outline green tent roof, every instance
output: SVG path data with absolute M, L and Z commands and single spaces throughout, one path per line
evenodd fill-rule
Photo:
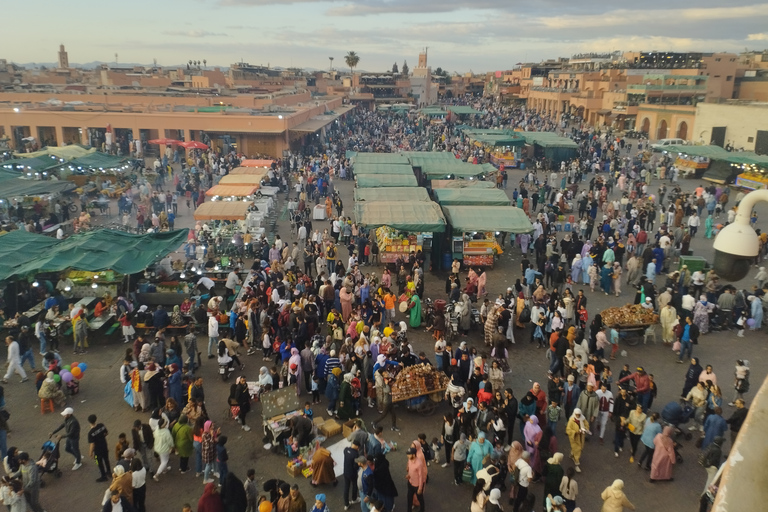
M 459 115 L 478 114 L 483 114 L 483 112 L 475 109 L 469 106 L 457 106 L 451 105 L 446 108 L 452 112 Z
M 511 202 L 506 193 L 502 190 L 495 188 L 490 189 L 472 188 L 464 189 L 452 188 L 444 188 L 442 189 L 435 189 L 434 192 L 437 202 L 442 206 L 459 205 L 509 206 Z
M 465 232 L 478 231 L 482 232 L 493 231 L 502 231 L 510 233 L 527 233 L 533 230 L 533 226 L 523 210 L 512 206 L 444 206 L 443 210 L 448 221 L 455 232 Z
M 354 191 L 354 200 L 362 202 L 365 201 L 409 201 L 418 202 L 431 200 L 426 189 L 422 187 L 384 187 L 382 188 L 356 188 Z
M 708 158 L 725 160 L 731 154 L 721 147 L 713 145 L 671 145 L 663 148 L 663 151 L 674 153 Z
M 43 155 L 32 158 L 19 158 L 2 162 L 0 165 L 6 169 L 13 169 L 27 173 L 42 172 L 56 167 L 62 165 L 62 162 L 58 159 L 54 157 Z
M 450 176 L 453 178 L 467 178 L 497 171 L 494 166 L 488 163 L 482 164 L 473 164 L 456 160 L 451 162 L 434 162 L 426 163 L 421 166 L 422 173 L 429 179 L 441 179 Z
M 73 182 L 65 180 L 44 180 L 46 181 L 18 178 L 6 180 L 1 182 L 0 187 L 0 198 L 8 198 L 32 196 L 61 193 L 76 188 L 77 185 Z
M 486 145 L 494 147 L 503 146 L 523 146 L 526 142 L 525 138 L 509 134 L 499 133 L 493 134 L 475 134 L 469 135 L 469 139 L 478 141 Z
M 433 202 L 366 201 L 355 203 L 355 215 L 358 223 L 369 228 L 374 228 L 382 226 L 387 226 L 397 230 L 411 232 L 444 232 L 446 223 L 445 219 L 438 205 Z
M 444 189 L 467 189 L 471 188 L 484 189 L 495 189 L 495 183 L 489 181 L 473 180 L 432 180 L 431 185 L 433 190 Z
M 517 132 L 525 139 L 528 144 L 536 144 L 546 148 L 555 147 L 578 148 L 578 144 L 569 138 L 559 136 L 552 132 Z
M 357 153 L 352 159 L 353 164 L 357 165 L 366 163 L 375 164 L 394 164 L 409 165 L 408 159 L 404 155 L 397 153 Z
M 363 175 L 356 176 L 357 186 L 361 188 L 380 187 L 417 187 L 418 185 L 415 175 L 374 174 L 365 174 Z
M 64 168 L 68 167 L 72 170 L 119 170 L 130 167 L 126 163 L 129 158 L 115 156 L 99 152 L 95 152 L 72 160 L 63 165 Z
M 426 164 L 441 162 L 455 162 L 459 161 L 452 152 L 413 152 L 406 155 L 411 163 L 412 166 L 417 167 L 421 167 Z
M 728 156 L 724 159 L 730 163 L 743 164 L 749 164 L 764 167 L 768 167 L 768 155 L 759 155 L 753 152 L 727 152 Z
M 447 111 L 439 107 L 427 107 L 419 110 L 418 109 L 418 113 L 429 116 L 443 116 L 447 115 Z
M 142 271 L 159 258 L 179 248 L 187 237 L 188 229 L 177 230 L 170 232 L 141 235 L 129 234 L 124 232 L 103 229 L 75 235 L 67 239 L 63 240 L 23 231 L 14 231 L 0 237 L 0 280 L 47 271 L 59 271 L 71 268 L 78 270 L 93 271 L 111 270 L 125 274 Z
M 410 165 L 391 164 L 381 163 L 362 163 L 354 165 L 354 171 L 356 175 L 369 174 L 392 174 L 413 175 L 413 170 Z

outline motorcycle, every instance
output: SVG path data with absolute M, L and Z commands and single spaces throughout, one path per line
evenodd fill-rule
M 233 363 L 231 361 L 228 363 L 219 365 L 219 374 L 223 381 L 227 381 L 231 375 L 235 370 Z

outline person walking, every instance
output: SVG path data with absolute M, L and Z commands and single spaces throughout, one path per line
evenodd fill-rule
M 635 506 L 629 501 L 623 490 L 624 482 L 619 479 L 615 479 L 611 486 L 607 487 L 601 494 L 603 501 L 601 512 L 622 512 L 626 508 L 630 510 L 635 510 Z
M 451 459 L 453 461 L 454 475 L 454 481 L 455 485 L 461 485 L 463 481 L 463 472 L 466 462 L 470 444 L 465 434 L 461 433 L 458 440 L 453 443 L 450 461 Z
M 19 471 L 21 477 L 24 495 L 30 508 L 33 512 L 43 512 L 43 508 L 40 503 L 39 498 L 41 483 L 39 469 L 36 463 L 30 460 L 29 454 L 25 452 L 21 452 L 17 458 L 21 467 Z
M 350 506 L 359 502 L 358 494 L 357 475 L 359 466 L 357 460 L 360 455 L 359 446 L 353 441 L 351 445 L 343 450 L 343 466 L 344 488 L 344 510 L 348 510 Z M 351 488 L 352 494 L 352 502 L 349 498 Z
M 174 443 L 172 435 L 168 428 L 168 423 L 163 419 L 161 419 L 156 430 L 154 432 L 154 444 L 153 448 L 155 453 L 157 453 L 160 459 L 160 463 L 153 477 L 154 481 L 159 481 L 159 475 L 166 472 L 170 471 L 169 460 L 171 451 L 174 449 Z
M 575 471 L 581 473 L 580 464 L 580 458 L 583 450 L 586 434 L 591 434 L 588 421 L 583 417 L 581 409 L 576 408 L 568 421 L 566 429 L 566 434 L 569 439 L 571 450 L 570 458 L 574 461 L 575 467 Z
M 189 471 L 189 458 L 194 454 L 192 428 L 189 424 L 187 416 L 182 414 L 177 422 L 173 425 L 172 433 L 174 440 L 174 445 L 176 452 L 179 456 L 180 460 L 179 472 L 183 474 Z
M 654 440 L 656 436 L 662 432 L 662 427 L 660 423 L 660 417 L 659 413 L 654 413 L 644 421 L 645 422 L 640 440 L 644 444 L 645 449 L 638 462 L 638 467 L 643 467 L 643 463 L 645 460 L 645 470 L 650 471 L 655 447 Z
M 97 423 L 97 416 L 91 413 L 88 418 L 90 429 L 87 435 L 87 439 L 89 444 L 89 456 L 96 460 L 101 475 L 97 482 L 106 482 L 111 474 L 111 468 L 109 460 L 109 451 L 107 439 L 108 431 L 106 427 L 101 423 Z
M 729 425 L 730 431 L 731 446 L 734 445 L 739 432 L 745 420 L 749 410 L 745 406 L 745 402 L 742 398 L 738 398 L 735 402 L 736 409 L 731 416 L 725 421 Z
M 575 470 L 573 467 L 568 467 L 561 481 L 559 489 L 560 490 L 560 494 L 564 499 L 567 512 L 573 512 L 576 507 L 576 499 L 578 495 L 578 484 L 576 480 L 574 480 Z
M 7 371 L 1 383 L 8 384 L 8 379 L 13 373 L 17 373 L 21 378 L 22 383 L 26 382 L 28 378 L 21 364 L 21 356 L 19 343 L 10 336 L 6 336 L 5 342 L 7 347 Z
M 65 447 L 65 451 L 73 455 L 75 462 L 71 470 L 77 470 L 82 466 L 81 459 L 81 454 L 79 449 L 80 431 L 80 426 L 79 422 L 74 416 L 74 411 L 72 407 L 68 407 L 60 413 L 64 417 L 64 421 L 60 426 L 50 433 L 51 437 L 59 431 L 64 429 L 66 438 Z
M 642 405 L 637 404 L 634 410 L 629 413 L 627 426 L 631 447 L 630 463 L 634 463 L 634 458 L 636 454 L 639 442 L 642 436 L 647 416 L 642 409 Z
M 378 418 L 372 422 L 372 426 L 375 431 L 376 425 L 385 419 L 387 415 L 391 415 L 392 423 L 391 430 L 397 432 L 400 430 L 397 426 L 397 419 L 392 400 L 391 385 L 391 380 L 387 371 L 381 368 L 378 371 L 380 378 L 376 378 L 377 387 L 379 387 L 379 407 L 381 408 L 382 412 Z
M 672 473 L 673 467 L 676 463 L 676 457 L 674 449 L 674 442 L 671 437 L 674 430 L 673 426 L 668 426 L 663 429 L 662 433 L 656 435 L 654 439 L 654 446 L 655 446 L 651 468 L 650 481 L 652 483 L 662 480 L 672 480 Z
M 407 499 L 406 508 L 407 512 L 411 512 L 413 506 L 414 494 L 419 504 L 419 512 L 425 512 L 425 503 L 424 492 L 427 479 L 427 472 L 425 464 L 417 458 L 417 449 L 412 447 L 406 451 L 407 457 L 406 477 L 407 487 Z

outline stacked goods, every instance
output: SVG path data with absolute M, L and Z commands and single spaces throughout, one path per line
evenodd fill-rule
M 652 310 L 643 308 L 642 305 L 634 304 L 620 307 L 609 308 L 601 312 L 603 323 L 608 326 L 627 327 L 649 325 L 654 324 L 658 322 L 658 316 Z
M 403 400 L 414 397 L 445 389 L 447 387 L 449 379 L 444 373 L 436 370 L 433 366 L 425 364 L 419 364 L 402 369 L 396 376 L 391 385 L 393 401 Z
M 303 470 L 307 467 L 307 461 L 302 457 L 298 457 L 290 460 L 287 464 L 287 471 L 290 476 L 296 477 L 302 474 Z

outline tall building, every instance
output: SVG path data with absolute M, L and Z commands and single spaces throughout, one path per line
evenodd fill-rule
M 415 99 L 418 106 L 424 106 L 431 105 L 437 102 L 438 85 L 432 83 L 431 69 L 427 63 L 427 53 L 425 51 L 419 54 L 418 65 L 413 71 L 410 82 L 411 88 L 411 96 Z
M 58 55 L 58 69 L 65 69 L 69 68 L 68 54 L 65 50 L 65 46 L 61 43 Z

